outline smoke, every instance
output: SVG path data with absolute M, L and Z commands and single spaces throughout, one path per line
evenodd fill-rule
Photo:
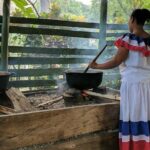
M 58 88 L 57 89 L 57 93 L 58 95 L 62 95 L 63 93 L 69 89 L 69 87 L 66 81 L 67 80 L 62 81 L 58 80 L 57 83 Z

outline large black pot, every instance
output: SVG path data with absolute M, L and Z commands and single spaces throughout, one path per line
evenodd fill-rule
M 8 88 L 9 77 L 15 73 L 6 72 L 4 71 L 0 71 L 0 90 L 4 90 Z
M 88 71 L 87 73 L 83 73 L 84 70 L 80 70 L 76 71 L 68 71 L 64 72 L 66 73 L 66 77 L 67 85 L 68 83 L 69 87 L 74 88 L 81 90 L 86 89 L 96 88 L 101 84 L 103 75 L 103 72 L 99 71 Z

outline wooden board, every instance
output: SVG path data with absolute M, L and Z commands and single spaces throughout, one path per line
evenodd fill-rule
M 8 96 L 10 100 L 13 104 L 15 112 L 16 111 L 20 111 L 21 112 L 34 110 L 33 109 L 31 105 L 28 101 L 28 100 L 19 89 L 15 88 L 11 88 L 5 91 L 5 92 L 7 96 Z
M 62 29 L 56 29 L 40 28 L 25 27 L 15 26 L 10 26 L 10 33 L 14 33 L 29 34 L 35 34 L 50 35 L 57 35 L 59 36 L 74 37 L 87 38 L 98 39 L 99 32 L 98 34 L 98 32 L 94 32 L 80 31 L 74 31 Z
M 120 102 L 120 96 L 116 94 L 112 94 L 106 93 L 108 94 L 102 94 L 95 92 L 93 92 L 89 90 L 84 90 L 85 93 L 89 95 L 97 97 L 104 98 L 111 100 L 119 100 Z
M 39 65 L 43 64 L 41 65 L 48 64 L 75 64 L 79 63 L 77 64 L 84 63 L 89 63 L 92 59 L 86 57 L 78 58 L 77 57 L 73 58 L 56 58 L 52 57 L 54 58 L 50 57 L 52 58 L 38 57 L 9 57 L 9 64 L 12 65 L 22 65 L 20 64 L 24 65 L 27 64 L 25 65 L 36 64 L 41 64 Z
M 15 77 L 23 77 L 28 76 L 26 77 L 33 76 L 46 76 L 44 75 L 51 76 L 56 76 L 64 74 L 64 71 L 69 69 L 67 68 L 42 68 L 42 67 L 39 69 L 9 69 L 10 72 L 14 72 L 16 73 Z
M 5 150 L 20 147 L 29 146 L 29 145 L 45 143 L 76 136 L 97 131 L 110 130 L 118 128 L 119 112 L 119 104 L 115 103 L 108 104 L 92 105 L 84 106 L 80 106 L 71 108 L 52 110 L 43 111 L 19 114 L 6 116 L 0 116 L 0 145 L 1 149 Z
M 74 27 L 87 28 L 98 28 L 99 30 L 99 25 L 98 23 L 86 22 L 69 21 L 58 20 L 50 19 L 48 19 L 31 18 L 17 17 L 10 17 L 10 21 L 11 23 L 24 24 L 30 24 L 45 25 L 60 26 Z M 2 16 L 0 16 L 0 23 L 2 23 Z
M 36 55 L 41 54 L 54 54 L 61 55 L 59 54 L 64 55 L 94 55 L 94 56 L 98 53 L 98 49 L 86 49 L 70 48 L 53 48 L 37 47 L 30 47 L 14 46 L 9 46 L 9 52 L 14 53 L 29 53 L 27 54 L 32 53 L 32 54 L 35 53 Z
M 124 32 L 118 33 L 114 32 L 116 33 L 107 33 L 106 36 L 109 37 L 114 37 L 116 40 L 116 38 L 121 36 L 127 32 L 122 33 Z
M 57 81 L 55 80 L 20 80 L 16 81 L 11 81 L 9 82 L 9 86 L 18 87 L 18 88 L 21 87 L 41 87 L 46 86 L 50 87 L 55 86 L 57 85 Z
M 60 141 L 53 144 L 48 143 L 40 145 L 36 145 L 28 147 L 25 147 L 26 150 L 60 150 L 119 150 L 118 137 L 118 133 L 117 131 L 109 132 L 105 131 L 107 132 L 92 134 L 88 135 L 84 135 L 80 137 L 74 138 L 76 139 L 71 139 L 64 141 Z M 17 149 L 15 150 L 19 150 L 21 149 Z

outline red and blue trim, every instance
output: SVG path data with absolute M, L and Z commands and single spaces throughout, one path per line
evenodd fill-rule
M 129 34 L 122 35 L 124 36 L 120 38 L 114 42 L 114 45 L 119 48 L 120 47 L 124 47 L 129 50 L 134 51 L 140 52 L 143 53 L 144 56 L 146 57 L 150 56 L 150 50 L 147 49 L 148 45 L 150 48 L 150 38 L 146 38 L 144 39 L 143 37 L 143 39 L 139 37 L 138 37 L 133 34 L 127 33 Z M 137 46 L 133 45 L 132 42 L 133 41 L 137 41 Z M 143 42 L 145 43 L 145 46 L 140 46 L 140 43 Z M 129 38 L 128 39 L 128 41 L 124 40 L 125 37 Z
M 119 131 L 120 134 L 119 139 L 120 150 L 150 150 L 150 121 L 145 122 L 143 121 L 134 122 L 130 121 L 124 121 L 120 120 Z
M 120 150 L 150 150 L 150 142 L 145 142 L 144 140 L 138 141 L 132 141 L 132 140 L 128 142 L 122 142 L 122 140 L 119 140 L 119 144 Z
M 137 122 L 133 122 L 129 121 L 130 122 L 125 122 L 121 120 L 120 119 L 119 126 L 119 132 L 123 134 L 121 135 L 126 135 L 124 136 L 131 135 L 136 136 L 141 135 L 150 136 L 150 121 L 146 122 L 142 121 Z

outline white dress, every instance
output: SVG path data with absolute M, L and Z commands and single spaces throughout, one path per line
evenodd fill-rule
M 120 71 L 122 79 L 122 82 L 120 91 L 121 95 L 120 110 L 120 115 L 119 134 L 119 138 L 120 150 L 150 150 L 150 38 L 142 38 L 130 33 L 127 33 L 117 40 L 116 39 L 115 44 L 118 48 L 119 46 L 124 47 L 129 50 L 129 54 L 127 59 L 120 67 Z

